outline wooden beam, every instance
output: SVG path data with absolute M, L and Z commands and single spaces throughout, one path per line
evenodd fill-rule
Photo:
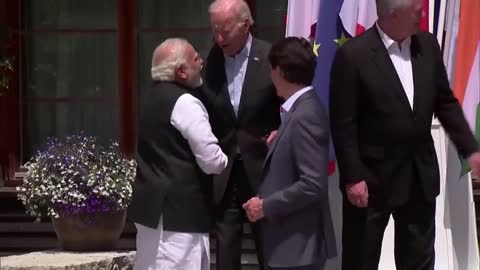
M 120 147 L 123 153 L 128 157 L 133 157 L 135 149 L 136 136 L 137 102 L 137 72 L 136 65 L 137 57 L 136 8 L 136 0 L 117 0 L 117 24 L 118 28 L 117 35 L 118 76 L 118 81 L 120 108 L 119 120 L 120 126 Z
M 14 171 L 19 165 L 21 161 L 20 132 L 20 121 L 21 117 L 20 112 L 20 102 L 22 82 L 21 79 L 22 70 L 21 47 L 22 42 L 21 31 L 21 1 L 0 0 L 0 24 L 5 25 L 9 33 L 6 40 L 1 41 L 0 45 L 4 48 L 7 55 L 11 60 L 14 72 L 10 72 L 11 78 L 8 89 L 0 98 L 0 135 L 0 168 L 2 168 L 2 173 L 1 177 L 7 186 L 9 179 L 13 178 Z

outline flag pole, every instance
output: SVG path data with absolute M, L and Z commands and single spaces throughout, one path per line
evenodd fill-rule
M 434 32 L 434 28 L 435 6 L 435 0 L 429 0 L 429 6 L 428 10 L 429 12 L 428 16 L 429 22 L 428 24 L 429 28 L 429 32 L 432 33 Z
M 446 0 L 441 0 L 440 3 L 439 17 L 438 21 L 437 32 L 437 39 L 440 45 L 441 47 L 443 43 L 443 38 L 445 23 L 446 4 Z
M 453 33 L 454 25 L 455 9 L 455 5 L 457 0 L 451 0 L 449 1 L 448 1 L 446 21 L 445 25 L 446 31 L 444 49 L 444 62 L 448 70 L 450 66 L 451 65 L 449 57 L 451 48 L 451 42 Z M 450 80 L 453 76 L 449 76 Z M 451 75 L 453 74 L 448 74 Z

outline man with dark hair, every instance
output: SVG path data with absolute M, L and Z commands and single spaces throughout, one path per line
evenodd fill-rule
M 332 68 L 330 94 L 330 111 L 332 135 L 339 168 L 341 189 L 344 195 L 343 206 L 343 241 L 342 270 L 370 270 L 378 268 L 384 231 L 392 214 L 395 222 L 395 260 L 397 269 L 414 270 L 434 269 L 435 217 L 435 199 L 440 190 L 439 171 L 431 130 L 431 125 L 434 114 L 438 118 L 463 157 L 467 158 L 474 174 L 478 175 L 480 167 L 480 156 L 478 145 L 466 122 L 461 108 L 450 88 L 437 39 L 430 33 L 419 31 L 419 26 L 423 13 L 423 0 L 377 0 L 378 21 L 371 29 L 347 42 L 337 51 Z
M 269 269 L 322 270 L 326 259 L 336 255 L 336 246 L 328 199 L 328 170 L 329 134 L 327 114 L 324 109 L 311 85 L 313 79 L 316 61 L 311 44 L 304 38 L 290 37 L 280 41 L 272 47 L 269 57 L 271 65 L 271 78 L 277 90 L 277 94 L 286 100 L 282 107 L 282 123 L 274 140 L 270 146 L 264 165 L 263 180 L 257 197 L 253 197 L 243 205 L 247 212 L 247 216 L 252 222 L 260 221 L 264 250 L 265 266 Z
M 210 20 L 215 42 L 205 62 L 204 86 L 201 90 L 200 97 L 208 111 L 213 131 L 218 138 L 223 151 L 228 155 L 230 161 L 228 166 L 221 175 L 214 177 L 214 196 L 217 207 L 217 219 L 216 234 L 217 238 L 216 255 L 217 261 L 216 268 L 223 270 L 241 270 L 241 252 L 243 225 L 247 220 L 242 205 L 248 199 L 257 194 L 263 161 L 267 153 L 267 144 L 271 142 L 280 123 L 279 114 L 280 104 L 269 76 L 269 68 L 267 56 L 270 48 L 269 44 L 252 36 L 249 29 L 254 23 L 247 3 L 242 0 L 216 0 L 209 7 Z M 261 249 L 257 226 L 251 225 L 257 251 Z M 257 253 L 260 264 L 262 264 L 261 254 Z

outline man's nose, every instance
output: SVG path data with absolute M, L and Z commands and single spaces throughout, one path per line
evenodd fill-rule
M 222 43 L 224 40 L 223 36 L 219 33 L 216 33 L 215 36 L 216 43 Z

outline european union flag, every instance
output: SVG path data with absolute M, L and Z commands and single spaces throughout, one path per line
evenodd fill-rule
M 344 1 L 342 0 L 320 0 L 319 12 L 317 21 L 314 45 L 314 51 L 317 56 L 317 64 L 313 83 L 313 87 L 323 103 L 328 113 L 329 107 L 329 84 L 331 67 L 337 48 L 347 41 L 347 33 L 344 29 L 339 15 Z M 329 173 L 333 173 L 335 170 L 335 156 L 332 143 L 330 146 L 330 154 Z

